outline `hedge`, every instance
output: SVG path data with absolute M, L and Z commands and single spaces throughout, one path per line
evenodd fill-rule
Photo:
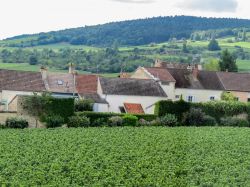
M 74 115 L 74 99 L 72 98 L 50 98 L 50 102 L 49 103 L 46 107 L 46 111 L 47 115 L 57 115 L 63 117 L 66 123 L 68 120 L 68 118 Z
M 173 114 L 177 116 L 179 120 L 182 118 L 183 114 L 187 112 L 192 108 L 199 108 L 206 114 L 215 118 L 218 120 L 223 117 L 229 116 L 233 116 L 245 113 L 248 114 L 249 119 L 250 117 L 250 103 L 245 103 L 234 101 L 229 102 L 225 101 L 214 101 L 203 103 L 190 103 L 183 101 L 175 101 L 177 102 L 169 101 L 161 101 L 156 104 L 155 111 L 155 115 L 159 116 L 159 117 L 163 116 L 167 114 Z
M 114 116 L 118 116 L 122 117 L 126 115 L 127 114 L 115 113 L 107 113 L 91 112 L 87 111 L 85 112 L 76 112 L 75 114 L 78 116 L 85 116 L 89 118 L 91 123 L 92 123 L 96 120 L 98 119 L 102 119 L 106 121 L 107 123 L 109 119 L 109 118 Z M 156 119 L 157 117 L 156 115 L 144 114 L 146 115 L 142 114 L 133 114 L 139 119 L 137 120 L 144 119 L 148 121 L 152 121 Z

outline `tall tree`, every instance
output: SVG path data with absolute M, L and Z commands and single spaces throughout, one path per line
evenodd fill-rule
M 237 57 L 233 56 L 227 49 L 223 51 L 219 62 L 221 72 L 222 71 L 237 72 L 238 70 L 238 68 L 236 62 L 236 58 Z
M 208 48 L 208 50 L 212 51 L 216 51 L 221 49 L 217 40 L 216 39 L 212 39 L 209 43 Z

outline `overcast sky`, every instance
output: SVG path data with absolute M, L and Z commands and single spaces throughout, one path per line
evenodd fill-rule
M 246 18 L 250 19 L 249 0 L 0 0 L 0 39 L 21 34 L 43 32 L 68 28 L 99 24 L 114 21 L 118 21 L 132 19 L 158 16 L 181 15 L 190 15 L 212 17 L 231 17 Z

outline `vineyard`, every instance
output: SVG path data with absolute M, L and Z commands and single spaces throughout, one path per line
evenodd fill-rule
M 0 130 L 0 185 L 27 186 L 43 185 L 50 186 L 162 186 L 248 186 L 250 183 L 250 129 L 246 128 L 212 128 L 208 127 L 202 128 L 183 128 L 144 127 L 140 128 L 127 127 L 123 128 L 99 128 L 77 129 L 64 129 L 62 128 L 50 130 L 45 129 L 9 130 Z

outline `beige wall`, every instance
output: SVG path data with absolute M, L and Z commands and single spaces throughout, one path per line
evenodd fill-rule
M 244 102 L 248 102 L 248 100 L 250 97 L 250 93 L 246 92 L 240 92 L 232 91 L 231 93 L 236 97 L 240 100 L 238 101 Z
M 138 68 L 135 72 L 131 77 L 131 78 L 140 79 L 153 79 L 153 77 L 149 75 L 149 74 L 145 72 L 144 68 L 140 67 L 141 68 Z
M 224 91 L 208 90 L 204 90 L 188 89 L 176 89 L 175 94 L 179 96 L 181 96 L 182 95 L 184 100 L 187 101 L 189 96 L 193 96 L 194 97 L 194 101 L 192 102 L 206 102 L 210 101 L 210 97 L 215 97 L 215 100 L 221 100 L 221 95 L 223 92 Z

